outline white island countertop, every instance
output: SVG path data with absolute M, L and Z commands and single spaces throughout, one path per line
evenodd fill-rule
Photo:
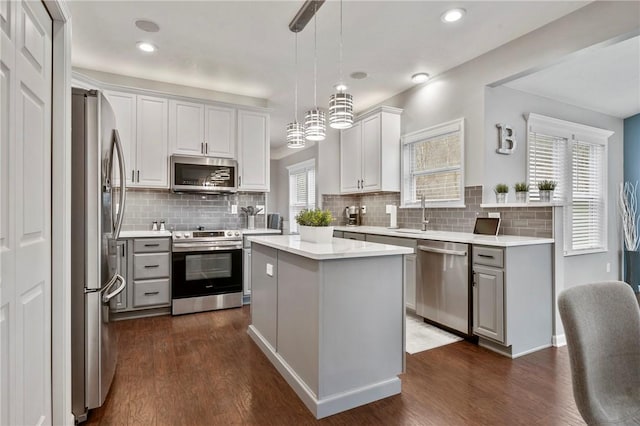
M 545 238 L 521 236 L 505 235 L 494 236 L 488 235 L 481 235 L 470 233 L 431 230 L 423 231 L 416 229 L 411 229 L 405 228 L 395 229 L 373 226 L 337 226 L 333 229 L 337 231 L 381 235 L 414 239 L 433 240 L 453 242 L 501 247 L 520 246 L 543 244 L 550 244 L 554 242 L 554 238 Z
M 171 237 L 172 235 L 171 231 L 161 231 L 144 230 L 140 231 L 121 231 L 119 237 L 120 239 L 131 238 L 164 238 Z
M 265 234 L 280 234 L 283 232 L 282 231 L 278 229 L 266 228 L 260 228 L 250 229 L 244 228 L 239 231 L 241 231 L 243 235 Z
M 323 260 L 368 257 L 411 254 L 414 252 L 411 248 L 360 241 L 337 238 L 332 238 L 332 243 L 320 244 L 301 241 L 299 235 L 278 235 L 276 236 L 255 236 L 249 237 L 249 241 L 316 260 Z

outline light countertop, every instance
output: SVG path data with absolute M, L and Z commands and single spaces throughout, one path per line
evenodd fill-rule
M 301 241 L 299 235 L 282 235 L 270 236 L 255 236 L 249 237 L 249 241 L 270 247 L 316 260 L 322 260 L 355 258 L 409 254 L 413 254 L 413 249 L 404 247 L 338 238 L 332 238 L 332 243 L 324 244 L 319 244 Z
M 241 229 L 242 234 L 244 235 L 265 234 L 281 234 L 281 231 L 278 229 L 263 228 L 255 229 L 249 229 L 243 228 L 245 229 Z
M 155 231 L 148 230 L 144 231 L 121 231 L 119 237 L 120 239 L 131 238 L 153 238 L 158 237 L 158 238 L 162 237 L 167 238 L 172 236 L 172 233 L 169 231 Z
M 335 226 L 334 230 L 339 231 L 390 236 L 414 239 L 420 239 L 445 241 L 481 245 L 504 247 L 515 246 L 521 246 L 543 244 L 550 244 L 555 241 L 551 238 L 543 238 L 507 235 L 492 236 L 486 235 L 479 235 L 471 233 L 440 231 L 423 231 L 416 229 L 409 229 L 405 228 L 395 229 L 391 229 L 383 227 L 367 226 L 359 226 L 355 227 L 343 226 Z

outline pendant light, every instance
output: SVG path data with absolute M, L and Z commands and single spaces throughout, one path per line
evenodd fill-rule
M 346 93 L 347 87 L 344 83 L 343 76 L 343 16 L 342 12 L 344 3 L 340 0 L 340 37 L 339 60 L 339 75 L 340 81 L 335 87 L 338 92 L 331 95 L 329 103 L 329 126 L 336 129 L 347 129 L 353 126 L 353 99 L 351 94 Z
M 325 113 L 317 107 L 317 14 L 314 14 L 314 104 L 315 106 L 310 110 L 306 112 L 305 119 L 305 136 L 307 140 L 316 141 L 321 141 L 325 139 L 326 127 L 326 122 Z M 315 6 L 315 10 L 317 13 L 317 6 Z
M 305 132 L 304 125 L 298 122 L 297 114 L 298 110 L 298 60 L 297 37 L 297 31 L 295 34 L 295 83 L 294 118 L 294 122 L 288 124 L 286 131 L 287 147 L 295 149 L 305 147 Z

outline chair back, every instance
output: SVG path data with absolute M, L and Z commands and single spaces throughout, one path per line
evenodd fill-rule
M 558 307 L 565 331 L 570 359 L 574 397 L 581 415 L 588 424 L 598 424 L 610 422 L 624 424 L 630 419 L 640 421 L 640 306 L 630 286 L 624 282 L 614 281 L 576 286 L 561 293 L 558 300 Z

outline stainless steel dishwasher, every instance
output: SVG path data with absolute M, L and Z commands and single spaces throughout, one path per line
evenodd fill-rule
M 468 244 L 425 240 L 418 241 L 417 260 L 416 313 L 430 322 L 459 332 L 466 336 L 471 336 L 470 319 L 470 293 L 469 278 L 470 268 Z

